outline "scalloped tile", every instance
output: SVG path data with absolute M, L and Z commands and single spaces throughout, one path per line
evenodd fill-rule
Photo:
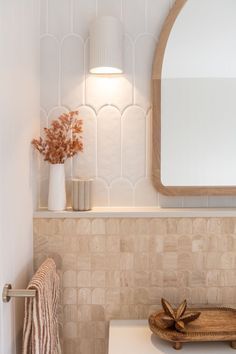
M 135 194 L 135 205 L 147 207 L 150 206 L 157 206 L 157 202 L 158 198 L 157 192 L 152 183 L 151 179 L 142 179 L 136 184 L 134 192 Z
M 99 16 L 113 16 L 119 18 L 120 18 L 121 14 L 121 9 L 122 3 L 121 5 L 122 0 L 116 0 L 115 2 L 110 0 L 97 0 L 98 17 Z
M 84 98 L 84 45 L 83 41 L 79 38 L 73 35 L 72 35 L 65 38 L 62 45 L 61 50 L 61 103 L 72 110 L 79 105 L 83 104 Z
M 111 104 L 122 110 L 128 106 L 132 104 L 133 88 L 133 71 L 132 67 L 133 61 L 133 55 L 132 44 L 126 36 L 124 39 L 124 74 L 115 76 L 103 76 L 93 75 L 89 74 L 88 65 L 89 55 L 88 50 L 89 44 L 89 40 L 86 44 L 86 78 L 86 104 L 90 105 L 98 110 L 106 104 Z
M 156 43 L 154 39 L 151 35 L 144 35 L 139 37 L 135 44 L 135 56 L 136 60 L 135 65 L 135 104 L 139 105 L 146 110 L 150 107 L 151 101 L 151 77 L 152 65 Z M 139 54 L 141 47 L 142 55 Z
M 97 110 L 108 104 L 116 106 L 122 111 L 135 102 L 146 110 L 150 105 L 150 77 L 155 45 L 153 36 L 157 36 L 168 10 L 173 4 L 175 0 L 98 0 L 98 15 L 110 14 L 118 17 L 123 13 L 124 29 L 126 33 L 124 54 L 125 72 L 123 76 L 112 78 L 97 77 L 88 75 L 88 40 L 86 44 L 85 58 L 86 88 L 81 86 L 83 79 L 81 79 L 82 69 L 80 63 L 83 59 L 83 50 L 78 40 L 67 39 L 62 49 L 62 70 L 59 74 L 59 63 L 60 57 L 59 44 L 56 38 L 60 39 L 65 35 L 70 34 L 73 27 L 76 34 L 87 40 L 90 24 L 96 16 L 96 0 L 49 0 L 49 22 L 47 16 L 47 0 L 41 0 L 41 33 L 45 33 L 49 24 L 49 32 L 57 38 L 46 36 L 41 39 L 41 103 L 42 109 L 49 113 L 49 120 L 58 116 L 65 108 L 59 106 L 59 75 L 62 75 L 61 90 L 63 104 L 71 108 L 76 107 L 82 103 L 82 97 L 86 97 L 86 104 Z M 98 115 L 103 117 L 99 122 L 98 141 L 98 150 L 95 146 L 93 118 L 87 121 L 85 137 L 86 146 L 89 146 L 89 154 L 85 153 L 76 163 L 74 167 L 84 173 L 96 173 L 96 162 L 99 167 L 99 173 L 109 181 L 120 177 L 121 167 L 120 151 L 126 149 L 124 144 L 121 148 L 120 135 L 112 133 L 120 130 L 120 113 L 113 108 L 111 110 L 103 108 Z M 205 204 L 205 198 L 201 199 L 195 198 L 170 197 L 159 195 L 159 204 L 164 207 L 177 207 Z M 144 191 L 149 190 L 148 179 L 143 179 L 135 186 L 135 202 L 136 206 L 147 204 L 148 200 L 153 203 L 153 193 Z M 149 177 L 151 170 L 151 112 L 146 116 L 146 173 Z M 96 184 L 96 191 L 97 205 L 101 206 L 108 205 L 109 197 L 108 185 L 99 180 Z M 45 204 L 47 200 L 47 165 L 43 162 L 40 179 L 41 191 L 40 203 Z M 209 197 L 209 206 L 235 206 L 235 197 Z M 125 170 L 133 181 L 137 181 L 141 168 L 144 172 L 145 166 L 138 163 L 133 164 L 137 167 L 128 166 L 127 160 Z M 128 139 L 137 141 L 136 133 L 132 131 L 125 137 L 124 143 L 129 145 Z M 41 116 L 41 127 L 45 125 L 47 120 L 45 112 Z M 71 173 L 71 162 L 66 164 L 66 173 L 69 177 Z M 84 106 L 84 115 L 89 115 L 90 108 Z M 146 32 L 150 32 L 149 36 L 141 36 Z M 136 38 L 136 43 L 134 48 L 133 38 Z M 144 151 L 139 146 L 137 152 Z M 122 12 L 120 6 L 123 1 L 123 7 Z M 131 145 L 132 157 L 134 153 Z M 97 151 L 100 157 L 95 156 Z M 72 2 L 74 7 L 70 7 Z M 68 52 L 64 46 L 68 47 Z
M 96 15 L 96 0 L 86 0 L 86 6 L 84 6 L 84 0 L 74 0 L 73 7 L 73 28 L 74 32 L 80 35 L 85 39 L 88 38 L 89 34 L 89 27 L 93 20 L 95 19 Z
M 55 36 L 60 40 L 64 36 L 70 32 L 71 28 L 71 0 L 48 0 L 48 27 L 49 33 L 53 34 Z
M 83 153 L 79 153 L 79 155 L 75 156 L 73 160 L 73 177 L 95 177 L 96 173 L 96 164 L 97 150 L 96 152 L 97 143 L 96 145 L 97 127 L 96 116 L 93 110 L 89 107 L 84 106 L 79 108 L 79 116 L 83 121 L 83 137 L 84 149 Z
M 129 206 L 133 206 L 133 189 L 132 185 L 129 181 L 122 179 L 117 179 L 117 180 L 113 182 L 110 186 L 110 206 L 115 207 L 123 206 L 125 207 Z
M 120 176 L 121 164 L 121 117 L 119 112 L 116 108 L 109 106 L 102 108 L 98 115 L 98 128 L 97 135 L 98 133 L 97 143 L 98 165 L 98 176 L 105 179 L 106 181 L 110 182 Z
M 170 1 L 168 0 L 147 0 L 147 31 L 151 33 L 157 38 L 158 38 L 165 20 L 169 12 L 170 8 Z
M 128 34 L 134 38 L 140 34 L 145 32 L 145 0 L 135 0 L 135 8 L 133 0 L 126 0 L 124 1 L 123 2 L 123 17 L 125 30 Z
M 145 114 L 140 107 L 133 106 L 126 109 L 122 117 L 122 135 L 123 139 L 122 152 L 123 164 L 122 168 L 123 172 L 123 176 L 130 180 L 133 184 L 140 178 L 145 176 L 146 172 L 146 119 Z
M 100 179 L 96 179 L 93 181 L 92 190 L 92 205 L 95 207 L 99 207 L 108 206 L 109 203 L 108 186 L 106 182 Z
M 46 110 L 50 109 L 58 104 L 58 91 L 59 69 L 59 49 L 58 42 L 53 38 L 49 36 L 46 36 L 41 39 L 40 66 L 41 83 L 40 88 L 40 92 L 41 106 Z

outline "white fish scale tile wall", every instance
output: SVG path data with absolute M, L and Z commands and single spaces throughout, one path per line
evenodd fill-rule
M 150 88 L 151 69 L 155 46 L 163 23 L 174 1 L 172 0 L 41 0 L 41 129 L 60 114 L 69 110 L 80 109 L 80 115 L 84 120 L 84 152 L 66 165 L 66 173 L 68 181 L 72 176 L 86 176 L 95 178 L 94 187 L 94 206 L 155 206 L 159 205 L 165 207 L 208 206 L 208 197 L 195 198 L 167 197 L 158 195 L 151 182 L 151 109 Z M 111 15 L 119 18 L 123 23 L 125 32 L 124 47 L 124 75 L 116 77 L 100 77 L 90 75 L 88 71 L 89 47 L 89 25 L 97 15 Z M 41 160 L 40 195 L 39 206 L 43 207 L 47 205 L 48 166 Z M 210 205 L 225 205 L 232 206 L 236 201 L 231 198 L 210 198 Z M 68 191 L 70 186 L 68 182 Z

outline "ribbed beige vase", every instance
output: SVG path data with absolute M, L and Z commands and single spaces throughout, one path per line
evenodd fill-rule
M 72 206 L 73 210 L 78 211 L 86 211 L 91 210 L 92 206 L 92 179 L 73 179 L 72 182 Z

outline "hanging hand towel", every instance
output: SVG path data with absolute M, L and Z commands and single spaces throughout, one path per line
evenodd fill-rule
M 56 271 L 56 266 L 54 261 L 49 257 L 40 267 L 33 277 L 28 286 L 28 289 L 36 290 L 36 296 L 33 298 L 25 298 L 25 314 L 23 334 L 23 349 L 22 354 L 61 354 L 58 325 L 59 286 L 59 277 Z

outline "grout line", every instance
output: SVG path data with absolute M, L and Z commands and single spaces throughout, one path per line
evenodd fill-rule
M 98 15 L 98 0 L 96 0 L 95 7 L 96 18 Z
M 124 9 L 124 5 L 123 7 L 124 3 L 123 5 L 123 0 L 121 0 L 120 16 L 121 23 L 122 21 L 123 23 L 124 17 L 124 11 L 123 13 Z
M 58 69 L 58 106 L 61 106 L 61 87 L 62 77 L 61 79 L 62 73 L 62 46 L 60 42 L 59 47 L 59 52 Z
M 38 190 L 37 203 L 36 203 L 40 209 L 41 205 L 41 163 L 39 158 L 38 162 L 39 164 L 37 173 L 38 173 Z
M 109 207 L 111 202 L 110 189 L 110 184 L 107 184 L 107 191 L 108 195 L 107 193 L 108 197 L 108 205 Z
M 69 174 L 69 179 L 75 178 L 74 177 L 74 170 L 75 160 L 76 156 L 74 156 L 70 159 L 69 164 L 69 171 L 70 169 Z
M 144 11 L 145 21 L 145 32 L 147 32 L 147 19 L 148 5 L 147 0 L 145 0 L 145 5 L 144 3 L 145 7 Z
M 135 189 L 133 184 L 131 186 L 132 196 L 132 200 L 131 204 L 132 202 L 132 207 L 136 206 L 135 205 L 136 198 L 135 197 Z
M 133 80 L 132 85 L 132 103 L 134 106 L 135 102 L 135 86 L 136 82 L 135 78 L 136 74 L 136 68 L 135 51 L 135 44 L 133 40 L 132 41 L 132 75 L 133 77 L 132 82 Z
M 136 186 L 132 185 L 131 189 L 132 187 L 132 196 L 133 202 L 132 203 L 132 207 L 136 207 L 136 198 L 137 200 L 136 195 Z
M 96 149 L 95 154 L 95 178 L 98 178 L 98 117 L 96 113 L 96 123 L 95 128 L 96 132 L 95 137 L 96 141 L 95 142 Z
M 79 157 L 76 156 L 75 157 L 71 159 L 70 164 L 70 178 L 71 180 L 74 176 L 74 169 L 75 159 Z
M 150 158 L 149 154 L 151 153 L 150 145 L 151 141 L 150 130 L 150 122 L 149 115 L 148 111 L 145 115 L 145 130 L 146 128 L 145 137 L 146 141 L 145 142 L 145 150 L 146 148 L 145 155 L 145 178 L 147 178 L 149 174 L 149 171 L 150 167 L 148 163 Z
M 156 199 L 157 206 L 160 207 L 160 196 L 159 192 L 157 192 Z
M 83 64 L 84 68 L 83 68 L 84 73 L 83 74 L 84 78 L 83 91 L 83 96 L 82 101 L 83 99 L 83 105 L 86 105 L 86 101 L 87 101 L 86 97 L 87 81 L 87 76 L 86 69 L 87 65 L 86 60 L 86 51 L 87 45 L 86 47 L 87 41 L 86 39 L 83 44 L 83 59 L 84 63 Z
M 47 112 L 46 117 L 46 126 L 48 129 L 49 123 L 49 112 Z M 40 126 L 40 128 L 41 128 L 41 127 Z
M 74 33 L 74 0 L 71 0 L 70 9 L 70 13 L 71 11 L 70 16 L 70 29 L 71 33 Z
M 120 118 L 120 164 L 121 162 L 120 169 L 120 177 L 123 178 L 123 147 L 124 139 L 123 135 L 124 129 L 123 130 L 124 126 L 124 122 L 123 115 L 121 115 Z
M 84 104 L 87 105 L 87 82 L 88 76 L 87 72 L 86 70 L 88 66 L 89 68 L 89 57 L 87 58 L 88 60 L 88 64 L 86 61 L 86 52 L 89 39 L 89 36 L 84 42 L 84 89 L 83 96 Z
M 39 197 L 39 203 L 38 203 L 40 206 L 41 207 L 43 203 L 42 202 L 42 191 L 43 193 L 41 186 L 42 180 L 42 176 L 40 173 L 39 184 L 39 194 L 40 192 Z M 41 172 L 43 168 L 42 163 L 43 162 L 42 157 L 40 157 L 39 164 L 40 168 L 40 172 Z
M 147 139 L 148 132 L 147 125 L 147 114 L 144 115 L 145 123 L 144 121 L 145 125 L 144 123 L 145 135 L 144 133 L 145 139 L 144 146 L 145 152 L 144 157 L 145 155 L 145 163 L 144 161 L 145 165 L 144 168 L 145 172 L 143 173 L 145 173 L 144 178 L 147 178 L 148 170 L 148 148 L 147 146 L 149 139 Z
M 50 1 L 46 0 L 46 33 L 49 33 L 49 2 Z

